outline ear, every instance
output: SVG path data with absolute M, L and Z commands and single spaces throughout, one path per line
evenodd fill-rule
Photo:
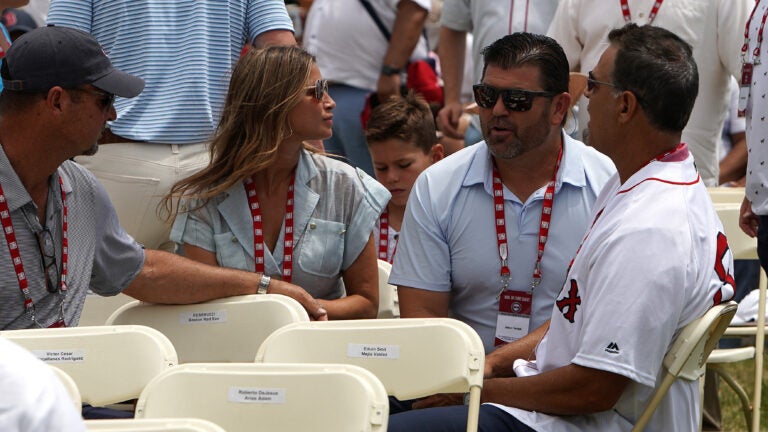
M 568 113 L 571 106 L 571 102 L 572 98 L 569 93 L 562 93 L 555 96 L 552 101 L 551 108 L 551 124 L 560 126 Z
M 623 91 L 618 100 L 618 119 L 620 123 L 629 123 L 633 117 L 637 114 L 640 109 L 639 102 L 635 94 L 630 91 Z
M 440 143 L 435 143 L 430 150 L 429 156 L 431 160 L 431 164 L 437 162 L 442 159 L 443 159 L 444 155 L 444 146 Z
M 55 86 L 50 89 L 47 94 L 46 99 L 46 106 L 51 110 L 55 112 L 60 113 L 63 109 L 65 101 L 70 101 L 71 99 L 64 89 L 58 86 Z

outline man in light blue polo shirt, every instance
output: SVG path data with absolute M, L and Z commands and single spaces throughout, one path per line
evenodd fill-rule
M 224 2 L 205 0 L 52 0 L 47 22 L 89 32 L 99 41 L 116 67 L 143 78 L 146 82 L 145 92 L 133 99 L 118 98 L 115 103 L 118 119 L 110 123 L 109 130 L 102 136 L 100 153 L 90 158 L 79 158 L 78 162 L 94 173 L 107 190 L 125 229 L 140 243 L 149 248 L 174 249 L 169 237 L 171 225 L 162 221 L 156 212 L 159 201 L 176 181 L 190 175 L 208 164 L 209 160 L 205 143 L 216 127 L 226 94 L 231 69 L 245 45 L 294 44 L 292 23 L 282 0 L 235 0 Z
M 555 297 L 563 286 L 569 264 L 584 235 L 594 200 L 615 169 L 607 157 L 564 134 L 562 129 L 571 100 L 568 90 L 569 70 L 566 58 L 560 46 L 551 38 L 527 33 L 516 33 L 498 40 L 484 50 L 483 81 L 472 89 L 479 107 L 484 142 L 465 149 L 425 170 L 414 185 L 407 207 L 390 281 L 398 290 L 402 317 L 451 316 L 466 322 L 480 334 L 487 352 L 503 344 L 520 338 L 549 319 Z M 498 173 L 499 182 L 494 182 L 494 171 Z

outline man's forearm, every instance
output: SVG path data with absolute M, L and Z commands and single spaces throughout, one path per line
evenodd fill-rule
M 153 303 L 176 304 L 196 303 L 234 295 L 255 294 L 261 277 L 260 274 L 206 265 L 166 252 L 154 250 L 146 250 L 144 265 L 141 272 L 124 291 L 124 293 L 140 300 Z
M 446 103 L 460 102 L 462 84 L 464 77 L 464 67 L 466 48 L 466 33 L 454 30 L 443 26 L 440 30 L 440 42 L 438 48 L 442 76 L 444 83 L 444 94 Z

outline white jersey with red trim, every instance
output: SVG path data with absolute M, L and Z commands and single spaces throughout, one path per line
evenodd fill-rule
M 719 220 L 686 146 L 682 146 L 662 161 L 653 161 L 638 171 L 622 185 L 616 175 L 606 186 L 593 207 L 593 223 L 577 253 L 563 287 L 554 305 L 550 329 L 537 348 L 536 355 L 539 371 L 546 372 L 572 363 L 627 376 L 631 381 L 612 410 L 585 416 L 558 417 L 516 409 L 504 408 L 536 430 L 565 431 L 587 430 L 598 431 L 629 431 L 645 406 L 661 374 L 663 357 L 680 329 L 693 320 L 703 315 L 709 307 L 733 297 L 732 257 Z M 698 383 L 677 380 L 649 423 L 648 430 L 696 431 L 700 412 Z

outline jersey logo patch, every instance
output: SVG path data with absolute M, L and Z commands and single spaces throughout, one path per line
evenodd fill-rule
M 579 305 L 581 304 L 581 299 L 579 296 L 577 282 L 572 278 L 570 288 L 566 297 L 557 300 L 556 304 L 559 310 L 562 312 L 565 319 L 572 323 L 574 322 L 575 314 Z
M 619 354 L 619 346 L 614 342 L 612 342 L 608 344 L 608 345 L 605 349 L 606 352 L 613 354 Z

